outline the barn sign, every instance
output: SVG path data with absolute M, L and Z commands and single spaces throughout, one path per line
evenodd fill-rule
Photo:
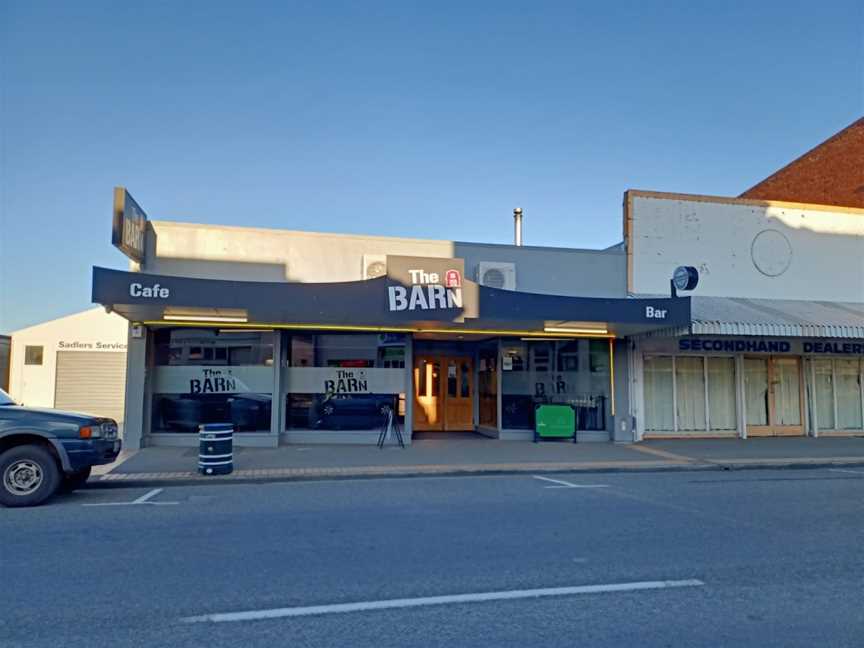
M 386 307 L 388 312 L 396 314 L 409 314 L 416 319 L 460 318 L 468 316 L 468 312 L 476 312 L 476 284 L 464 280 L 464 259 L 443 258 L 387 256 L 387 273 L 388 277 Z
M 390 311 L 445 309 L 462 308 L 463 304 L 461 271 L 454 269 L 447 270 L 443 276 L 436 272 L 428 272 L 422 268 L 409 269 L 411 285 L 407 286 L 394 285 L 388 286 L 388 305 Z

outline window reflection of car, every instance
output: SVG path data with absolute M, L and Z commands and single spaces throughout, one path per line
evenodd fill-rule
M 159 412 L 161 416 L 163 428 L 189 432 L 197 431 L 199 423 L 203 420 L 203 404 L 198 399 L 171 396 L 161 398 Z
M 341 394 L 339 395 L 327 395 L 318 403 L 316 408 L 318 419 L 315 424 L 315 428 L 326 429 L 371 429 L 379 427 L 383 424 L 388 408 L 392 409 L 394 405 L 394 399 L 392 395 L 367 394 Z
M 233 396 L 229 399 L 231 421 L 234 425 L 236 430 L 269 430 L 270 426 L 271 399 L 269 395 L 250 393 Z
M 162 429 L 173 430 L 180 432 L 197 432 L 199 424 L 208 423 L 233 423 L 237 431 L 270 430 L 271 397 L 267 394 L 245 393 L 241 394 L 188 395 L 164 396 L 159 399 L 159 409 L 158 414 L 161 419 Z

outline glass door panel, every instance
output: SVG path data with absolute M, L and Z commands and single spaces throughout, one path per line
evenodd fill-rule
M 415 396 L 414 428 L 419 431 L 466 431 L 473 430 L 474 364 L 472 358 L 436 356 L 419 356 L 415 359 L 414 372 Z
M 801 387 L 800 358 L 772 357 L 772 386 L 774 405 L 773 409 L 774 419 L 772 423 L 775 427 L 798 427 L 802 426 L 801 403 Z M 775 434 L 780 432 L 775 429 Z
M 414 372 L 415 398 L 414 407 L 414 428 L 421 431 L 428 430 L 443 430 L 443 400 L 440 395 L 441 369 L 441 358 L 418 356 L 415 361 Z
M 447 389 L 446 400 L 444 404 L 444 429 L 452 431 L 464 431 L 473 430 L 473 359 L 464 357 L 451 357 L 446 359 L 447 375 Z
M 743 362 L 744 368 L 744 378 L 746 421 L 748 428 L 748 434 L 758 434 L 760 430 L 750 430 L 751 426 L 758 428 L 768 426 L 769 419 L 768 384 L 768 360 L 763 358 L 744 358 Z
M 834 414 L 834 390 L 832 361 L 822 359 L 813 361 L 815 404 L 816 424 L 819 429 L 834 429 L 835 425 Z

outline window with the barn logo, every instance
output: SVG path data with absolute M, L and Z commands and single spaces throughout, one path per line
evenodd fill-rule
M 178 329 L 156 330 L 154 349 L 152 431 L 156 433 L 195 433 L 201 423 L 233 423 L 236 432 L 269 432 L 271 427 L 272 392 L 275 379 L 273 361 L 273 333 L 241 330 L 197 329 Z
M 285 342 L 287 369 L 283 376 L 286 410 L 285 422 L 286 430 L 326 430 L 359 431 L 381 428 L 389 410 L 393 411 L 400 423 L 404 421 L 406 372 L 405 367 L 405 337 L 399 334 L 383 333 L 379 334 L 298 334 L 286 335 Z

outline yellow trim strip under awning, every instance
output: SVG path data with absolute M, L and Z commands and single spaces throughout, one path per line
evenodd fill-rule
M 157 320 L 139 322 L 150 327 L 178 327 L 189 328 L 254 329 L 343 331 L 348 332 L 431 333 L 440 334 L 513 336 L 528 336 L 538 338 L 571 338 L 575 337 L 586 338 L 614 339 L 614 335 L 606 333 L 581 333 L 577 335 L 562 333 L 551 333 L 540 330 L 487 329 L 379 326 L 340 325 L 324 324 L 259 323 L 229 323 L 216 321 L 210 322 L 185 322 Z

